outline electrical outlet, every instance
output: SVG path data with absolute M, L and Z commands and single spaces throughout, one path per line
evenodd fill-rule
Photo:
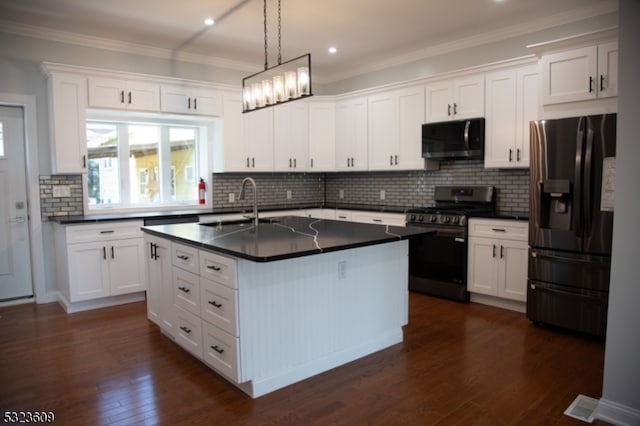
M 346 272 L 347 262 L 345 261 L 341 261 L 339 262 L 338 263 L 338 279 L 346 279 Z
M 380 200 L 385 200 L 386 194 L 385 190 L 380 190 Z
M 291 190 L 287 190 L 286 192 L 286 196 L 287 200 L 290 200 L 292 197 L 292 192 Z
M 229 203 L 234 203 L 235 201 L 235 193 L 229 193 L 228 195 L 228 199 Z
M 344 198 L 344 191 L 345 190 L 341 189 L 339 191 L 339 198 L 342 199 Z
M 66 185 L 56 185 L 52 187 L 52 193 L 53 197 L 70 197 L 70 187 Z

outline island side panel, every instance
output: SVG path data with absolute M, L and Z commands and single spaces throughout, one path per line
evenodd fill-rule
M 259 263 L 238 259 L 239 315 L 242 382 L 251 381 L 250 394 L 255 397 L 351 361 L 402 341 L 402 326 L 408 322 L 408 240 L 400 241 L 273 262 Z

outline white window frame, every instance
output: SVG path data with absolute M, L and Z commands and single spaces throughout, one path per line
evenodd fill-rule
M 196 150 L 197 173 L 202 176 L 210 176 L 213 169 L 213 138 L 221 136 L 221 120 L 213 117 L 187 116 L 168 114 L 137 113 L 118 111 L 96 110 L 88 109 L 86 122 L 94 121 L 123 122 L 130 124 L 153 124 L 183 126 L 189 126 L 198 128 L 198 142 Z M 171 181 L 169 176 L 165 179 L 161 179 L 169 197 L 165 202 L 148 204 L 111 206 L 107 205 L 89 205 L 87 186 L 87 174 L 83 174 L 83 197 L 84 209 L 86 213 L 124 212 L 141 211 L 211 209 L 211 197 L 207 197 L 204 205 L 198 203 L 197 198 L 191 202 L 171 201 Z M 120 172 L 121 180 L 129 182 L 129 168 L 120 164 Z M 121 199 L 131 200 L 129 185 L 122 185 Z M 120 140 L 119 142 L 124 145 L 124 149 L 128 149 L 128 141 Z M 161 156 L 162 161 L 170 161 L 169 156 Z M 123 149 L 122 144 L 118 149 Z

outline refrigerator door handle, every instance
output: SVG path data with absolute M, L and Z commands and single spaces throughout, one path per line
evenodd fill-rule
M 576 226 L 575 231 L 576 236 L 580 241 L 582 246 L 583 232 L 583 227 L 581 209 L 583 204 L 583 200 L 585 188 L 583 186 L 584 150 L 585 131 L 587 118 L 583 116 L 579 119 L 576 137 L 576 150 L 575 171 L 574 186 L 575 184 L 574 205 L 574 217 Z
M 607 265 L 610 263 L 607 261 L 601 261 L 597 259 L 591 258 L 578 258 L 563 256 L 556 254 L 551 255 L 549 254 L 542 253 L 538 251 L 532 251 L 531 256 L 538 259 L 548 260 L 567 263 L 578 264 L 578 263 L 587 265 L 591 266 L 602 265 Z
M 591 195 L 592 190 L 591 186 L 592 178 L 592 169 L 594 130 L 589 119 L 587 119 L 589 124 L 588 128 L 586 130 L 587 134 L 586 141 L 583 178 L 584 185 L 584 193 L 582 199 L 582 209 L 585 221 L 584 228 L 587 232 L 591 233 L 592 221 Z

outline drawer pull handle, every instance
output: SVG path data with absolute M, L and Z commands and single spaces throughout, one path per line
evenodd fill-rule
M 177 258 L 182 260 L 186 260 L 185 261 L 189 259 L 189 256 L 179 255 L 178 254 Z
M 215 272 L 221 271 L 221 267 L 220 267 L 213 265 L 208 265 L 207 268 L 212 270 L 217 271 Z
M 217 346 L 217 345 L 215 346 L 211 346 L 211 350 L 212 349 L 218 353 L 221 354 L 224 352 L 224 349 Z
M 185 332 L 185 333 L 190 334 L 192 330 L 187 327 L 183 326 L 180 326 L 180 329 Z
M 378 223 L 382 222 L 382 219 L 375 218 L 371 220 L 373 220 L 373 222 L 378 222 Z
M 492 231 L 497 232 L 506 232 L 506 230 L 505 229 L 497 228 L 492 228 Z
M 190 291 L 190 289 L 185 287 L 179 287 L 177 288 L 185 293 L 189 293 Z
M 217 302 L 215 300 L 213 301 L 208 301 L 208 303 L 217 308 L 221 308 L 222 306 L 222 304 Z
M 116 232 L 113 230 L 103 230 L 105 231 L 100 231 L 100 234 L 110 234 Z

